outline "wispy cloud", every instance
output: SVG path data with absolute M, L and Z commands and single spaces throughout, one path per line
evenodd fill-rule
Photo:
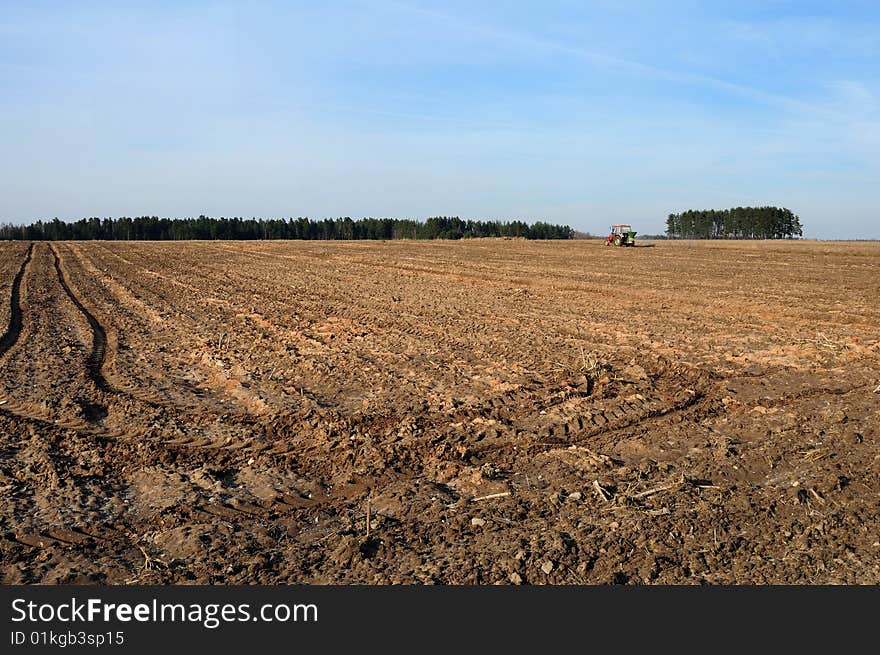
M 815 51 L 832 54 L 836 56 L 847 55 L 870 57 L 880 54 L 880 33 L 876 22 L 868 20 L 853 21 L 840 18 L 809 16 L 797 16 L 748 21 L 738 20 L 725 20 L 721 24 L 731 37 L 750 44 L 774 49 L 780 52 L 795 50 L 800 53 Z
M 850 120 L 848 112 L 748 85 L 705 74 L 667 68 L 526 33 L 503 29 L 399 0 L 382 0 L 378 6 L 391 10 L 418 15 L 435 23 L 473 35 L 532 50 L 563 55 L 579 59 L 599 69 L 625 73 L 679 84 L 692 85 L 751 100 L 758 103 L 786 111 L 831 120 L 844 122 Z M 739 29 L 750 38 L 771 42 L 765 32 L 757 29 L 749 30 L 746 24 L 739 23 Z

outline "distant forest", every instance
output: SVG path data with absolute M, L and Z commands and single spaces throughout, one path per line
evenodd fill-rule
M 803 233 L 799 217 L 787 208 L 769 207 L 737 207 L 723 210 L 690 210 L 676 214 L 669 214 L 667 221 L 667 237 L 673 239 L 777 239 L 801 237 Z
M 0 225 L 0 239 L 11 240 L 250 240 L 277 239 L 322 240 L 455 239 L 485 237 L 520 237 L 528 239 L 571 239 L 575 232 L 568 226 L 537 222 L 530 225 L 521 221 L 491 221 L 463 220 L 458 217 L 432 217 L 424 221 L 384 218 L 345 218 L 314 220 L 308 218 L 274 219 L 215 218 L 204 216 L 196 218 L 159 218 L 152 215 L 133 218 L 85 218 L 75 222 L 39 221 L 26 225 Z

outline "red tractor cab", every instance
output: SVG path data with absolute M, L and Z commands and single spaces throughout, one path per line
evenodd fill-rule
M 606 242 L 606 245 L 620 246 L 626 246 L 631 247 L 635 246 L 635 238 L 636 232 L 632 230 L 631 225 L 625 224 L 618 224 L 611 226 L 611 230 Z

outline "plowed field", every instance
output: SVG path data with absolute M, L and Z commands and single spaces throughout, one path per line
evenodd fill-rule
M 474 240 L 463 242 L 366 242 L 0 243 L 0 581 L 7 583 L 880 583 L 880 244 L 663 242 L 633 249 L 612 249 L 591 241 Z

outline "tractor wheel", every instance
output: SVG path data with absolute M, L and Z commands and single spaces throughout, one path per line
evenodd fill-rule
M 613 240 L 613 245 L 616 246 L 620 247 L 622 242 L 622 238 L 620 235 L 616 235 Z

